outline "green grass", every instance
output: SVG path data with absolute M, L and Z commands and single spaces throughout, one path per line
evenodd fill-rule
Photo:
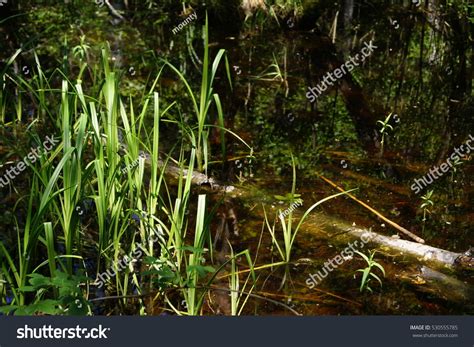
M 226 73 L 230 84 L 231 82 L 230 71 L 228 62 L 225 56 L 226 53 L 224 49 L 220 49 L 212 62 L 212 66 L 210 66 L 209 47 L 208 20 L 206 15 L 206 22 L 203 29 L 204 43 L 204 56 L 202 60 L 202 70 L 201 87 L 199 92 L 194 92 L 187 79 L 175 66 L 168 62 L 166 63 L 176 74 L 185 85 L 188 95 L 192 102 L 193 109 L 196 116 L 197 126 L 191 128 L 188 133 L 192 145 L 195 149 L 197 168 L 200 171 L 207 171 L 209 162 L 209 144 L 208 138 L 210 129 L 213 125 L 210 118 L 211 108 L 214 104 L 216 110 L 218 127 L 221 132 L 221 141 L 223 160 L 225 159 L 224 114 L 219 95 L 213 91 L 213 86 L 217 72 L 222 60 L 225 60 Z
M 310 213 L 317 207 L 323 203 L 339 196 L 344 195 L 355 190 L 355 188 L 347 191 L 331 195 L 316 202 L 307 209 L 297 223 L 294 223 L 293 218 L 294 212 L 291 208 L 286 216 L 284 216 L 279 209 L 277 217 L 281 225 L 283 242 L 282 243 L 277 233 L 277 218 L 271 225 L 268 215 L 264 209 L 265 221 L 267 229 L 271 235 L 272 243 L 275 247 L 281 260 L 285 264 L 290 263 L 293 248 L 296 237 L 304 222 Z M 293 173 L 292 188 L 291 193 L 288 194 L 288 203 L 294 203 L 299 196 L 296 192 L 296 165 L 294 157 L 291 155 Z
M 86 46 L 73 49 L 71 53 L 80 56 L 79 66 L 65 66 L 46 74 L 35 54 L 36 65 L 28 79 L 8 74 L 8 69 L 3 69 L 0 90 L 0 121 L 2 126 L 21 129 L 26 105 L 32 103 L 38 106 L 27 129 L 28 139 L 40 145 L 45 135 L 53 135 L 61 140 L 59 144 L 28 167 L 29 173 L 12 182 L 13 189 L 21 195 L 12 209 L 15 217 L 19 212 L 24 218 L 15 219 L 14 241 L 0 242 L 0 299 L 1 311 L 19 314 L 92 314 L 91 298 L 95 298 L 98 275 L 108 270 L 116 273 L 103 285 L 104 295 L 117 297 L 112 306 L 107 306 L 110 312 L 149 314 L 155 307 L 181 315 L 198 315 L 206 313 L 206 298 L 219 275 L 226 271 L 229 280 L 221 290 L 228 290 L 231 315 L 241 315 L 257 289 L 258 281 L 255 271 L 265 269 L 276 264 L 255 265 L 248 250 L 232 251 L 221 265 L 213 261 L 212 222 L 219 204 L 202 194 L 197 196 L 192 186 L 192 178 L 195 170 L 207 171 L 211 162 L 225 161 L 225 134 L 229 134 L 245 145 L 252 156 L 252 149 L 238 134 L 224 127 L 224 105 L 213 87 L 220 66 L 224 59 L 230 83 L 228 63 L 223 49 L 211 61 L 206 20 L 204 28 L 204 51 L 200 89 L 196 89 L 189 78 L 167 62 L 162 63 L 141 98 L 123 97 L 121 90 L 121 73 L 110 66 L 109 47 L 102 47 L 100 62 L 86 58 Z M 289 262 L 296 237 L 306 216 L 321 203 L 343 193 L 324 199 L 310 207 L 295 228 L 292 213 L 283 222 L 283 245 L 267 218 L 266 223 L 283 263 Z M 168 69 L 174 71 L 184 85 L 188 98 L 179 95 L 172 100 L 160 84 L 163 72 Z M 170 149 L 163 145 L 162 132 L 164 127 L 183 131 Z M 221 157 L 212 153 L 208 135 L 212 128 L 219 130 L 221 137 Z M 21 91 L 15 101 L 15 118 L 6 123 L 6 105 L 14 90 Z M 193 122 L 184 122 L 180 107 L 190 99 L 196 116 Z M 164 172 L 172 162 L 180 175 L 171 179 Z M 123 258 L 133 254 L 137 259 L 124 268 L 119 265 Z M 293 163 L 293 183 L 291 197 L 296 196 L 296 170 Z M 9 67 L 18 56 L 18 52 L 7 62 Z M 7 306 L 6 296 L 12 297 Z M 243 278 L 243 271 L 250 273 Z
M 133 286 L 139 294 L 158 290 L 158 295 L 173 310 L 176 298 L 167 298 L 167 289 L 178 287 L 187 307 L 185 314 L 192 315 L 200 314 L 206 290 L 198 289 L 202 280 L 207 284 L 212 267 L 201 262 L 213 250 L 204 195 L 199 195 L 193 244 L 188 244 L 188 229 L 190 222 L 191 180 L 196 161 L 202 169 L 207 167 L 209 153 L 206 134 L 213 124 L 207 124 L 209 106 L 214 103 L 220 119 L 217 126 L 224 133 L 223 111 L 219 96 L 212 91 L 212 83 L 224 51 L 220 51 L 209 71 L 207 49 L 204 66 L 200 104 L 195 103 L 199 118 L 197 127 L 192 129 L 194 148 L 187 152 L 189 138 L 182 138 L 176 145 L 181 148 L 176 163 L 182 172 L 176 185 L 170 186 L 164 175 L 168 159 L 160 160 L 160 125 L 168 112 L 175 112 L 176 100 L 163 106 L 156 90 L 164 65 L 153 80 L 148 91 L 138 103 L 131 99 L 125 104 L 121 95 L 117 72 L 110 67 L 108 49 L 104 47 L 100 67 L 93 66 L 94 79 L 92 84 L 82 80 L 86 62 L 81 59 L 81 67 L 76 79 L 58 70 L 53 73 L 63 77 L 60 89 L 51 86 L 38 61 L 37 70 L 28 81 L 19 76 L 14 82 L 15 87 L 27 91 L 40 106 L 35 120 L 53 120 L 50 125 L 55 135 L 62 141 L 52 152 L 44 154 L 36 163 L 30 165 L 31 175 L 28 180 L 30 190 L 20 199 L 15 208 L 25 207 L 27 220 L 23 226 L 18 221 L 16 247 L 10 247 L 0 242 L 0 292 L 13 297 L 9 308 L 3 311 L 16 310 L 18 314 L 35 312 L 67 314 L 68 310 L 59 309 L 62 289 L 48 281 L 60 276 L 59 269 L 72 280 L 77 272 L 87 272 L 84 260 L 93 258 L 96 270 L 88 273 L 88 279 L 79 276 L 80 288 L 93 287 L 94 278 L 107 269 L 113 270 L 117 275 L 105 284 L 106 294 L 124 297 L 119 303 L 124 309 L 128 303 L 125 297 L 133 294 Z M 166 264 L 174 276 L 157 286 L 155 282 L 144 280 L 143 270 L 136 272 L 131 265 L 121 270 L 118 265 L 123 256 L 136 251 L 138 242 L 143 245 L 143 259 L 157 259 L 160 264 Z M 44 277 L 45 288 L 33 298 L 27 288 L 31 275 Z M 139 299 L 137 311 L 144 315 L 147 309 L 144 300 Z M 147 266 L 149 271 L 164 271 L 154 261 Z M 23 114 L 21 99 L 17 99 L 18 122 Z M 80 293 L 86 301 L 91 292 L 80 289 Z M 89 211 L 85 210 L 83 201 L 91 201 Z M 147 161 L 140 154 L 142 150 L 149 153 Z M 139 162 L 133 169 L 123 170 L 134 162 Z M 157 240 L 152 238 L 158 231 L 163 235 Z M 6 95 L 2 92 L 0 101 L 4 102 Z M 43 137 L 34 134 L 37 143 Z M 5 116 L 3 111 L 1 119 L 4 124 Z M 187 84 L 185 76 L 181 75 L 183 81 Z M 147 127 L 151 119 L 152 127 Z

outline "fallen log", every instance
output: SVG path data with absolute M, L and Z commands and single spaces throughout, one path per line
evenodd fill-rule
M 472 305 L 474 297 L 474 288 L 456 277 L 465 275 L 466 271 L 474 269 L 474 259 L 470 253 L 463 254 L 449 251 L 407 240 L 386 236 L 361 228 L 349 225 L 321 213 L 310 215 L 307 221 L 306 231 L 319 229 L 318 235 L 322 233 L 333 242 L 343 245 L 355 239 L 361 239 L 378 248 L 383 253 L 387 256 L 398 259 L 396 272 L 392 278 L 398 281 L 406 282 L 417 291 L 429 294 L 441 299 L 463 305 Z
M 327 221 L 329 225 L 337 226 L 336 234 L 343 232 L 347 232 L 352 238 L 357 239 L 363 237 L 373 243 L 400 253 L 400 255 L 410 255 L 417 258 L 419 261 L 437 264 L 434 266 L 447 266 L 454 269 L 470 270 L 474 269 L 474 257 L 441 249 L 420 243 L 382 235 L 371 231 L 351 226 L 321 214 L 314 214 L 309 216 L 305 224 L 308 226 L 311 222 L 319 224 L 322 220 Z M 193 172 L 192 177 L 192 183 L 201 187 L 208 186 L 211 191 L 225 193 L 231 198 L 237 199 L 251 195 L 250 190 L 230 185 L 223 184 L 198 172 Z M 181 169 L 172 163 L 167 163 L 165 170 L 166 173 L 176 178 L 182 175 L 186 178 L 187 171 L 180 173 Z M 262 196 L 274 196 L 269 193 Z M 332 237 L 329 233 L 328 237 Z
M 447 301 L 451 301 L 459 303 L 464 303 L 473 306 L 474 290 L 471 286 L 452 276 L 449 276 L 426 266 L 412 266 L 408 269 L 399 271 L 401 273 L 395 274 L 395 278 L 402 281 L 407 282 L 416 290 L 425 293 L 441 298 Z
M 395 280 L 403 281 L 414 287 L 416 291 L 424 292 L 442 299 L 460 304 L 471 304 L 474 293 L 473 287 L 454 277 L 443 274 L 435 269 L 454 272 L 461 272 L 474 269 L 474 259 L 471 254 L 467 255 L 437 248 L 424 244 L 383 235 L 361 228 L 353 226 L 321 213 L 312 212 L 303 225 L 303 232 L 316 232 L 331 241 L 339 238 L 341 243 L 356 239 L 362 239 L 378 246 L 383 252 L 400 259 L 412 258 L 411 265 L 404 267 L 398 264 L 399 270 L 395 275 Z M 194 171 L 191 176 L 192 184 L 213 194 L 224 195 L 226 200 L 235 200 L 250 199 L 256 202 L 268 202 L 268 197 L 274 196 L 269 192 L 265 192 L 258 188 L 231 186 L 223 184 L 201 173 Z M 187 176 L 188 171 L 179 167 L 173 162 L 160 160 L 160 166 L 170 178 L 177 179 Z M 262 212 L 258 208 L 246 213 L 257 214 L 263 218 Z M 294 218 L 301 218 L 301 211 L 294 211 Z
M 371 242 L 391 251 L 394 256 L 404 256 L 406 255 L 414 257 L 419 261 L 435 267 L 448 267 L 454 270 L 474 270 L 474 257 L 470 254 L 457 253 L 441 249 L 424 244 L 382 235 L 371 231 L 352 226 L 320 213 L 311 213 L 303 225 L 307 231 L 312 223 L 317 229 L 321 230 L 321 221 L 325 225 L 331 226 L 326 231 L 328 238 L 332 238 L 336 235 L 346 234 L 355 239 L 359 239 L 363 237 Z M 227 199 L 240 199 L 244 198 L 269 197 L 274 196 L 270 192 L 266 193 L 258 189 L 256 191 L 237 186 L 227 185 L 194 170 L 192 176 L 192 184 L 214 192 L 225 194 Z M 159 158 L 159 164 L 162 170 L 168 175 L 175 179 L 187 176 L 187 169 L 183 170 L 170 160 L 166 162 Z M 150 154 L 141 151 L 140 155 L 144 156 L 147 163 L 150 164 Z M 299 212 L 295 210 L 295 217 L 298 217 Z
M 347 224 L 336 219 L 320 213 L 309 216 L 306 223 L 319 225 L 318 229 L 324 232 L 328 238 L 339 238 L 341 242 L 345 242 L 355 239 L 363 239 L 378 246 L 391 255 L 397 257 L 406 256 L 415 258 L 419 262 L 435 268 L 447 268 L 458 271 L 465 270 L 474 270 L 474 258 L 470 255 L 450 251 L 411 241 L 401 239 L 397 236 L 387 236 L 359 227 Z

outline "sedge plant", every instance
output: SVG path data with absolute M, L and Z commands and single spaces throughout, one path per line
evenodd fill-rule
M 207 172 L 209 160 L 208 157 L 209 151 L 208 136 L 211 125 L 209 117 L 211 106 L 215 104 L 217 115 L 217 120 L 221 133 L 221 139 L 223 151 L 225 152 L 224 123 L 224 114 L 219 95 L 214 93 L 213 86 L 220 63 L 223 58 L 225 58 L 227 75 L 230 84 L 231 83 L 229 66 L 224 49 L 220 49 L 210 65 L 209 48 L 208 19 L 206 15 L 206 22 L 203 28 L 204 48 L 204 56 L 202 60 L 202 72 L 201 87 L 199 93 L 194 92 L 185 76 L 174 66 L 165 60 L 166 65 L 174 71 L 184 84 L 191 100 L 193 109 L 196 116 L 197 125 L 193 130 L 193 136 L 191 137 L 192 145 L 196 150 L 195 150 L 197 170 Z
M 281 223 L 282 235 L 282 242 L 277 234 L 277 225 L 276 220 L 271 226 L 270 224 L 268 216 L 264 208 L 265 222 L 272 239 L 272 244 L 275 246 L 283 264 L 288 264 L 291 260 L 291 255 L 296 237 L 308 215 L 317 207 L 323 203 L 329 200 L 356 190 L 354 189 L 335 194 L 322 199 L 312 205 L 305 211 L 300 219 L 295 223 L 293 220 L 294 211 L 292 209 L 288 209 L 288 213 L 286 216 L 278 210 L 278 221 Z M 300 198 L 296 191 L 296 165 L 294 157 L 292 155 L 292 160 L 293 176 L 291 193 L 289 195 L 289 201 L 293 202 Z
M 385 140 L 388 135 L 389 130 L 393 130 L 393 128 L 389 123 L 392 116 L 392 113 L 391 113 L 387 115 L 387 116 L 383 121 L 378 119 L 377 124 L 380 124 L 380 127 L 379 132 L 381 136 L 380 147 L 381 145 L 380 152 L 383 155 Z

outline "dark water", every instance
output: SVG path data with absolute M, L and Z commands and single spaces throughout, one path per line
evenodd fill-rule
M 473 244 L 473 169 L 471 154 L 465 153 L 457 165 L 417 195 L 410 189 L 414 179 L 424 177 L 433 166 L 442 164 L 473 132 L 473 114 L 472 91 L 457 78 L 465 68 L 449 53 L 441 53 L 437 47 L 438 35 L 427 28 L 428 24 L 417 16 L 408 15 L 398 6 L 375 9 L 365 2 L 358 7 L 352 25 L 338 31 L 334 40 L 328 32 L 338 9 L 326 8 L 312 18 L 318 27 L 308 26 L 308 18 L 284 20 L 278 25 L 271 19 L 250 21 L 237 29 L 216 16 L 210 16 L 211 57 L 221 48 L 227 49 L 234 87 L 231 92 L 222 70 L 215 86 L 222 99 L 226 115 L 226 125 L 253 146 L 255 157 L 245 159 L 245 147 L 228 137 L 229 159 L 224 171 L 216 164 L 211 171 L 214 176 L 244 186 L 255 185 L 255 191 L 265 191 L 265 195 L 233 202 L 241 235 L 230 238 L 237 251 L 249 248 L 255 255 L 263 222 L 262 203 L 275 214 L 280 203 L 273 197 L 291 192 L 291 153 L 295 156 L 297 171 L 297 193 L 302 195 L 305 205 L 296 211 L 298 216 L 313 203 L 337 191 L 317 177 L 321 174 L 345 188 L 359 187 L 356 196 L 390 219 L 425 239 L 428 245 L 462 253 Z M 321 268 L 322 264 L 345 248 L 346 244 L 321 232 L 325 227 L 323 220 L 320 226 L 312 224 L 304 227 L 296 242 L 293 258 L 312 260 L 264 272 L 265 286 L 259 290 L 304 314 L 457 314 L 473 312 L 473 300 L 442 293 L 439 285 L 423 283 L 410 275 L 418 271 L 413 260 L 402 256 L 394 257 L 381 250 L 376 257 L 387 273 L 382 288 L 374 284 L 374 294 L 368 295 L 359 293 L 360 274 L 354 279 L 354 272 L 365 265 L 360 259 L 349 259 L 314 289 L 310 289 L 304 284 L 309 274 Z M 70 26 L 73 32 L 83 31 L 91 41 L 109 40 L 116 66 L 124 72 L 122 86 L 125 95 L 142 93 L 149 77 L 155 74 L 159 65 L 158 56 L 166 57 L 195 82 L 199 81 L 199 59 L 202 55 L 201 34 L 204 14 L 199 8 L 197 19 L 176 35 L 170 31 L 184 19 L 176 15 L 151 19 L 144 13 L 134 13 L 135 21 L 113 19 L 110 15 L 103 15 L 96 24 L 84 21 Z M 339 198 L 325 203 L 318 211 L 343 221 L 387 235 L 397 234 L 395 230 L 350 199 Z M 306 96 L 309 87 L 317 85 L 326 73 L 332 71 L 360 51 L 364 43 L 372 40 L 377 47 L 367 59 L 311 103 Z M 271 314 L 289 313 L 284 307 L 252 298 L 246 313 Z M 164 99 L 171 99 L 182 90 L 175 76 L 166 72 L 160 92 Z M 257 264 L 266 264 L 272 260 L 270 238 L 266 230 Z M 374 121 L 383 120 L 389 113 L 393 114 L 382 152 L 380 128 Z M 423 222 L 422 195 L 432 189 L 432 203 Z M 455 273 L 460 281 L 473 285 L 472 274 Z M 424 40 L 425 49 L 420 59 L 420 50 L 412 48 Z M 175 135 L 164 130 L 171 148 Z M 54 38 L 42 41 L 44 48 L 54 44 Z M 216 136 L 213 148 L 216 153 L 220 145 Z M 97 26 L 107 30 L 97 33 Z

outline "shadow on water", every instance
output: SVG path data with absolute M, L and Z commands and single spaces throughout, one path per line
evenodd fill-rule
M 357 196 L 385 216 L 425 239 L 429 245 L 462 253 L 473 244 L 472 208 L 473 186 L 469 178 L 473 171 L 470 154 L 465 152 L 453 168 L 417 196 L 411 187 L 414 179 L 424 177 L 434 165 L 439 165 L 452 154 L 450 150 L 436 151 L 443 143 L 441 128 L 424 129 L 422 139 L 416 142 L 414 130 L 420 127 L 416 118 L 420 113 L 431 111 L 420 106 L 425 101 L 419 100 L 401 116 L 395 113 L 391 121 L 392 131 L 381 146 L 381 135 L 377 121 L 383 121 L 390 109 L 383 105 L 393 102 L 410 103 L 403 90 L 380 100 L 376 88 L 386 83 L 387 72 L 396 69 L 398 57 L 392 53 L 393 60 L 379 57 L 391 54 L 393 42 L 393 32 L 384 29 L 366 40 L 375 39 L 379 50 L 350 76 L 345 76 L 316 103 L 310 103 L 305 95 L 307 88 L 319 82 L 325 73 L 343 64 L 346 47 L 340 47 L 322 34 L 283 30 L 279 33 L 259 33 L 234 43 L 230 50 L 237 81 L 233 104 L 238 106 L 234 121 L 239 132 L 247 135 L 252 141 L 258 154 L 258 163 L 254 170 L 256 179 L 246 176 L 248 180 L 268 190 L 267 206 L 278 207 L 278 201 L 271 201 L 271 195 L 291 192 L 290 152 L 297 156 L 298 170 L 297 192 L 301 194 L 305 203 L 303 210 L 324 197 L 334 193 L 333 189 L 317 178 L 320 173 L 326 175 L 345 188 L 359 187 Z M 352 259 L 329 275 L 316 289 L 309 289 L 305 283 L 309 273 L 321 268 L 326 260 L 338 254 L 345 244 L 334 244 L 326 238 L 318 238 L 320 230 L 311 226 L 299 237 L 289 278 L 282 269 L 268 272 L 267 292 L 283 294 L 288 303 L 308 314 L 448 314 L 458 312 L 473 312 L 472 278 L 470 274 L 451 274 L 455 279 L 433 273 L 422 265 L 413 265 L 413 259 L 387 254 L 381 248 L 378 258 L 388 274 L 382 287 L 372 295 L 361 294 L 358 289 L 360 276 L 355 277 L 355 271 L 365 265 L 361 259 Z M 335 216 L 345 222 L 399 238 L 397 231 L 348 198 L 327 202 L 322 208 L 325 214 Z M 260 202 L 246 202 L 240 212 L 243 232 L 236 244 L 243 248 L 256 244 L 263 219 L 253 216 Z M 452 130 L 458 144 L 468 140 L 465 126 L 455 123 Z M 267 234 L 263 253 L 276 255 Z M 444 122 L 443 114 L 434 114 L 426 122 Z M 264 256 L 260 260 L 263 265 L 276 259 Z M 238 177 L 246 168 L 240 168 L 232 173 Z M 426 85 L 424 94 L 437 92 Z M 428 200 L 432 201 L 428 209 L 422 206 Z M 453 287 L 449 287 L 450 280 L 458 281 Z M 282 279 L 287 277 L 287 283 L 281 288 Z M 264 311 L 277 309 L 264 306 Z M 429 190 L 436 193 L 429 199 Z M 311 265 L 304 263 L 310 257 Z M 419 141 L 426 142 L 427 149 Z
M 278 261 L 270 236 L 263 227 L 264 219 L 262 205 L 274 215 L 285 206 L 273 197 L 291 192 L 291 155 L 295 156 L 297 164 L 297 190 L 305 204 L 295 212 L 296 218 L 318 200 L 336 192 L 317 177 L 322 174 L 346 189 L 358 187 L 357 197 L 390 219 L 425 239 L 428 244 L 459 253 L 474 245 L 473 228 L 473 167 L 469 153 L 462 156 L 457 164 L 435 182 L 416 195 L 411 188 L 414 179 L 424 177 L 434 165 L 440 165 L 452 152 L 450 145 L 459 145 L 467 139 L 472 125 L 472 103 L 458 110 L 458 119 L 450 123 L 448 146 L 445 142 L 445 111 L 437 111 L 436 107 L 448 109 L 449 103 L 438 102 L 440 84 L 455 85 L 456 74 L 437 77 L 422 85 L 403 85 L 402 80 L 438 74 L 443 64 L 436 52 L 427 52 L 435 62 L 419 71 L 416 64 L 408 64 L 405 41 L 410 40 L 418 29 L 408 22 L 396 29 L 386 23 L 394 19 L 375 15 L 371 23 L 361 19 L 357 28 L 346 23 L 345 34 L 331 37 L 324 28 L 307 27 L 308 17 L 298 22 L 275 24 L 247 23 L 240 31 L 222 26 L 211 26 L 212 49 L 227 48 L 235 87 L 231 91 L 222 75 L 215 86 L 226 108 L 226 125 L 254 147 L 255 159 L 246 158 L 237 144 L 228 138 L 228 159 L 222 171 L 220 164 L 213 167 L 212 175 L 265 193 L 249 199 L 233 199 L 223 210 L 224 219 L 234 218 L 240 235 L 227 234 L 236 251 L 247 249 L 259 255 L 257 265 Z M 267 269 L 261 276 L 265 281 L 259 293 L 283 302 L 304 314 L 446 314 L 473 313 L 472 279 L 469 274 L 454 274 L 448 279 L 441 273 L 431 272 L 409 257 L 396 256 L 380 248 L 376 256 L 387 272 L 382 288 L 374 284 L 374 294 L 367 295 L 359 291 L 360 277 L 356 270 L 365 266 L 362 258 L 350 257 L 312 290 L 306 284 L 309 274 L 320 270 L 326 261 L 340 253 L 346 246 L 347 239 L 326 235 L 326 215 L 386 235 L 398 235 L 396 231 L 350 199 L 339 198 L 325 203 L 311 223 L 304 227 L 296 242 L 291 265 Z M 126 92 L 133 94 L 145 86 L 148 71 L 155 69 L 156 56 L 165 55 L 173 62 L 179 62 L 181 71 L 197 81 L 200 51 L 200 31 L 193 25 L 178 38 L 160 26 L 115 19 L 108 38 L 115 56 L 116 66 L 124 70 Z M 327 89 L 312 104 L 306 95 L 308 88 L 316 86 L 327 73 L 342 65 L 372 39 L 377 47 L 366 60 Z M 252 299 L 246 313 L 271 314 L 287 313 L 284 308 L 262 300 Z M 177 90 L 179 81 L 166 73 L 162 89 Z M 163 135 L 170 149 L 175 141 L 175 131 L 164 127 Z M 391 113 L 390 128 L 383 136 L 379 125 Z M 217 135 L 210 134 L 214 150 L 221 145 Z M 170 28 L 180 21 L 179 17 L 168 20 Z M 395 6 L 389 10 L 396 18 L 399 9 Z M 203 12 L 198 12 L 198 22 L 202 24 Z M 457 276 L 460 283 L 449 284 Z M 432 203 L 421 207 L 429 199 Z

